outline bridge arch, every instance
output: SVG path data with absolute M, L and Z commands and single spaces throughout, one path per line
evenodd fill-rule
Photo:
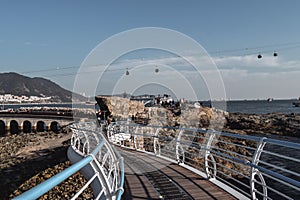
M 10 123 L 10 127 L 9 125 L 10 129 L 10 133 L 13 134 L 18 134 L 20 132 L 19 127 L 19 125 L 17 121 L 15 120 L 11 120 Z
M 52 131 L 56 133 L 58 133 L 60 129 L 60 124 L 56 121 L 52 121 L 49 126 L 50 131 Z
M 32 123 L 30 121 L 26 120 L 24 121 L 23 122 L 23 133 L 31 133 L 32 131 Z
M 4 121 L 2 120 L 0 120 L 0 137 L 2 137 L 6 135 L 6 125 Z
M 47 129 L 46 125 L 44 121 L 37 121 L 36 126 L 36 132 L 45 132 Z

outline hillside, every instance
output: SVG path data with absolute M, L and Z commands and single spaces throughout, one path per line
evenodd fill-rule
M 52 97 L 52 100 L 56 102 L 72 102 L 72 92 L 65 89 L 61 87 L 57 84 L 47 79 L 35 77 L 33 78 L 28 77 L 15 73 L 11 72 L 9 73 L 0 73 L 0 94 L 10 94 L 19 96 L 23 95 L 28 96 L 40 96 L 38 97 L 45 96 Z M 82 96 L 76 94 L 76 100 L 80 101 L 84 101 L 87 99 Z

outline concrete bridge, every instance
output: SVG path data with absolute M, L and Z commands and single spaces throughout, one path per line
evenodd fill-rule
M 0 137 L 1 137 L 12 134 L 17 134 L 21 132 L 25 133 L 38 132 L 51 131 L 56 132 L 60 130 L 60 127 L 65 126 L 73 122 L 73 118 L 72 116 L 48 114 L 46 113 L 37 114 L 25 113 L 0 113 Z

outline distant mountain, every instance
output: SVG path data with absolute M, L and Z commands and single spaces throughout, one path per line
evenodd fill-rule
M 39 77 L 32 78 L 28 77 L 12 72 L 8 73 L 0 73 L 0 94 L 10 94 L 19 96 L 23 95 L 28 96 L 37 96 L 41 97 L 45 96 L 52 97 L 53 101 L 58 102 L 72 102 L 72 92 L 65 89 L 61 87 L 57 84 L 47 79 L 43 78 L 37 78 Z M 76 100 L 81 101 L 86 101 L 86 98 L 80 95 L 76 94 Z

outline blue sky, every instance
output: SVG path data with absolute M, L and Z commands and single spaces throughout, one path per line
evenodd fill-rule
M 73 86 L 74 74 L 90 51 L 101 42 L 113 35 L 129 29 L 143 27 L 162 27 L 172 29 L 186 34 L 202 45 L 210 54 L 222 73 L 228 98 L 232 99 L 281 98 L 298 98 L 300 89 L 300 23 L 300 1 L 294 0 L 281 1 L 277 0 L 251 1 L 226 0 L 194 1 L 141 1 L 137 0 L 125 1 L 86 1 L 80 0 L 58 1 L 24 1 L 0 1 L 0 72 L 14 71 L 31 77 L 38 76 L 48 78 L 66 88 L 71 90 Z M 257 60 L 256 55 L 260 51 L 263 55 L 263 60 Z M 273 51 L 277 51 L 279 55 L 277 59 L 272 57 Z

